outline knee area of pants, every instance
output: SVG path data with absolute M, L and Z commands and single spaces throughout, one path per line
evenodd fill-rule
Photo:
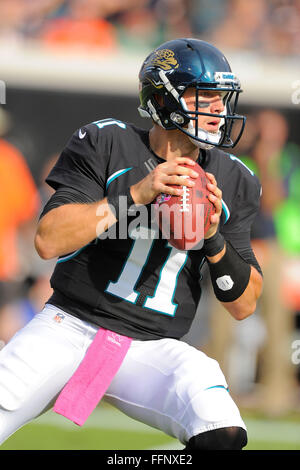
M 248 440 L 247 437 L 247 433 L 244 428 L 232 426 L 233 427 L 229 427 L 221 428 L 201 433 L 191 438 L 186 448 L 188 450 L 240 450 L 247 445 Z

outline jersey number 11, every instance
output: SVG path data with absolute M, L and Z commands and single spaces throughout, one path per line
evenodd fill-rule
M 140 294 L 134 289 L 144 269 L 151 254 L 151 251 L 155 242 L 155 234 L 153 230 L 142 227 L 134 230 L 131 234 L 131 238 L 133 238 L 134 242 L 118 279 L 116 282 L 110 282 L 106 290 L 106 292 L 119 297 L 131 303 L 135 304 Z M 165 262 L 160 271 L 158 281 L 153 296 L 147 296 L 142 307 L 151 309 L 163 314 L 174 316 L 178 305 L 173 302 L 178 277 L 188 257 L 188 252 L 181 251 L 173 247 L 166 241 L 167 248 L 169 249 L 169 253 Z M 142 234 L 141 230 L 147 231 Z

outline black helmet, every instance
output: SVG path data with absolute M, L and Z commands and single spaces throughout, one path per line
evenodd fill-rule
M 140 104 L 139 111 L 141 116 L 152 118 L 154 122 L 166 129 L 178 129 L 190 137 L 194 143 L 200 147 L 208 149 L 214 146 L 221 147 L 234 147 L 240 139 L 244 129 L 246 118 L 235 113 L 239 95 L 241 91 L 239 79 L 232 73 L 229 63 L 226 58 L 216 47 L 202 40 L 182 38 L 166 42 L 154 50 L 145 60 L 139 73 L 140 87 Z M 222 92 L 225 111 L 221 114 L 202 113 L 198 108 L 198 98 L 200 90 L 208 90 Z M 221 118 L 221 125 L 217 133 L 210 133 L 198 127 L 198 115 Z M 196 111 L 189 111 L 182 96 L 188 87 L 195 87 L 196 105 Z M 231 137 L 234 122 L 239 122 L 240 126 L 233 141 Z M 159 104 L 156 95 L 161 95 L 163 104 Z

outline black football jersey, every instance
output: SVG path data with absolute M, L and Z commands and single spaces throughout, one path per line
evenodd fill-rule
M 165 337 L 180 338 L 188 332 L 195 315 L 201 294 L 201 268 L 205 260 L 202 250 L 181 251 L 173 247 L 152 229 L 151 224 L 142 225 L 136 217 L 126 218 L 126 233 L 124 237 L 124 223 L 120 231 L 122 219 L 111 228 L 115 236 L 95 237 L 94 241 L 74 252 L 61 256 L 58 260 L 51 279 L 51 285 L 54 292 L 49 302 L 82 319 L 124 335 L 143 340 L 156 339 Z M 141 180 L 158 164 L 164 162 L 150 150 L 149 133 L 130 124 L 113 119 L 106 119 L 88 124 L 74 133 L 46 180 L 54 189 L 70 188 L 88 201 L 98 201 L 110 194 L 124 194 L 127 188 Z M 261 188 L 257 177 L 234 156 L 217 149 L 200 152 L 198 161 L 205 170 L 214 174 L 223 194 L 223 210 L 220 225 L 220 231 L 250 264 L 260 270 L 250 247 L 250 228 L 258 209 Z

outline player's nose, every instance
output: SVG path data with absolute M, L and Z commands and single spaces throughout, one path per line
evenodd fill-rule
M 224 111 L 225 107 L 223 100 L 221 96 L 218 96 L 211 104 L 210 108 L 211 108 L 210 110 L 212 114 L 220 114 Z

